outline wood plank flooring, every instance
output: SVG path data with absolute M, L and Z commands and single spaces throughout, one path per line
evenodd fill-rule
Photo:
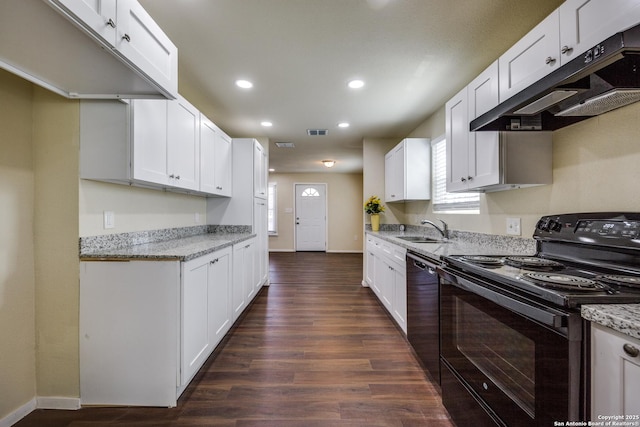
M 37 410 L 18 423 L 15 427 L 182 426 L 258 427 L 449 427 L 453 426 L 435 388 L 425 376 L 404 338 L 380 305 L 370 289 L 362 287 L 362 254 L 276 253 L 270 255 L 270 287 L 264 288 L 246 314 L 209 359 L 180 399 L 177 408 L 86 408 L 76 411 Z

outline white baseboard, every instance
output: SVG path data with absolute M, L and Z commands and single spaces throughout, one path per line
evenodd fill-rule
M 328 250 L 325 252 L 330 253 L 358 253 L 362 254 L 364 252 L 361 250 Z
M 79 398 L 59 397 L 37 397 L 37 409 L 48 409 L 71 410 L 76 410 L 81 408 L 81 402 Z
M 295 252 L 295 250 L 291 249 L 269 249 L 270 254 L 272 252 Z
M 33 398 L 28 402 L 6 416 L 0 420 L 0 427 L 9 427 L 15 424 L 34 410 L 36 409 L 36 398 Z

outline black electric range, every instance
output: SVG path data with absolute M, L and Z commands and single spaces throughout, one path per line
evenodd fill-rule
M 583 213 L 545 216 L 538 221 L 533 235 L 537 246 L 536 254 L 531 256 L 450 256 L 445 261 L 453 268 L 487 280 L 491 286 L 518 293 L 559 306 L 574 308 L 583 304 L 606 303 L 640 303 L 640 213 Z

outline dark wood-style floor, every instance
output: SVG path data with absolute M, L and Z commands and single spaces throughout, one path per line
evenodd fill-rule
M 362 286 L 362 254 L 271 253 L 270 270 L 271 286 L 263 289 L 244 317 L 210 358 L 180 399 L 177 408 L 84 408 L 77 411 L 37 410 L 18 423 L 15 427 L 182 426 L 287 427 L 411 427 L 415 426 L 448 427 L 452 424 L 436 390 L 424 374 L 402 335 L 377 301 L 371 290 Z

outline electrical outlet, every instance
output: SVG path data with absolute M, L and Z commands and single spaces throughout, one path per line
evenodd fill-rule
M 507 234 L 520 236 L 521 234 L 521 222 L 520 218 L 507 218 Z
M 194 222 L 197 224 L 201 223 L 200 222 L 200 215 L 197 211 L 194 215 Z
M 115 213 L 112 211 L 104 211 L 103 214 L 103 223 L 104 229 L 111 229 L 115 228 Z

